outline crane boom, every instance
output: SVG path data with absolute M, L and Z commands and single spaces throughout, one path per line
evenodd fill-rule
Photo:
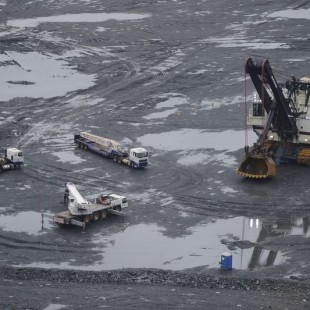
M 89 204 L 88 202 L 79 192 L 75 186 L 72 182 L 67 182 L 66 184 L 66 188 L 69 192 L 72 197 L 74 198 L 76 203 L 78 204 L 80 208 L 87 208 L 85 207 Z

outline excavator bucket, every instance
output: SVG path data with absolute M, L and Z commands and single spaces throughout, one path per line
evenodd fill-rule
M 297 155 L 297 163 L 303 165 L 310 165 L 310 149 L 308 148 L 302 148 Z
M 276 165 L 272 158 L 268 157 L 267 158 L 261 153 L 257 153 L 259 154 L 255 154 L 247 155 L 241 163 L 238 169 L 237 170 L 237 174 L 243 177 L 248 178 L 252 178 L 261 179 L 270 178 L 276 175 Z

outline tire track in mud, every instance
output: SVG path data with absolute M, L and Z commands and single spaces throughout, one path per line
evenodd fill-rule
M 101 254 L 102 252 L 98 250 L 95 250 L 87 243 L 80 244 L 82 243 L 67 245 L 69 244 L 63 244 L 58 242 L 50 243 L 26 241 L 21 239 L 7 237 L 2 235 L 0 237 L 0 247 L 8 248 L 18 250 L 26 250 L 32 251 L 32 250 L 48 252 L 67 253 L 82 253 L 86 248 L 88 252 L 94 254 Z
M 213 199 L 209 194 L 204 181 L 205 176 L 203 171 L 198 171 L 188 167 L 176 168 L 170 167 L 169 171 L 171 175 L 167 184 L 156 184 L 156 189 L 161 190 L 172 196 L 175 202 L 169 207 L 180 212 L 184 211 L 194 215 L 202 216 L 206 217 L 213 216 L 227 217 L 228 216 L 245 216 L 269 217 L 301 217 L 310 213 L 310 205 L 306 203 L 296 205 L 292 205 L 280 195 L 281 199 L 276 197 L 272 199 L 254 200 L 250 197 L 249 199 L 238 194 L 236 198 L 222 197 L 218 195 Z M 217 190 L 220 190 L 221 184 Z
M 59 187 L 59 184 L 64 184 L 69 181 L 78 184 L 83 184 L 83 185 L 93 189 L 100 188 L 100 186 L 111 187 L 115 186 L 119 184 L 116 180 L 111 179 L 107 180 L 104 180 L 100 178 L 95 176 L 91 176 L 90 174 L 78 172 L 75 176 L 74 174 L 74 170 L 65 169 L 48 164 L 45 164 L 44 167 L 38 167 L 27 164 L 27 171 L 25 171 L 25 174 L 30 177 L 41 182 Z M 67 175 L 70 174 L 70 177 Z
M 167 183 L 165 184 L 159 184 L 157 185 L 157 189 L 161 190 L 163 189 L 167 192 L 171 192 L 172 194 L 175 192 L 180 193 L 178 192 L 190 191 L 194 188 L 200 183 L 199 180 L 201 178 L 201 174 L 200 174 L 192 169 L 187 167 L 172 167 L 172 165 L 169 169 L 169 179 L 167 179 Z
M 192 214 L 208 216 L 215 216 L 219 217 L 244 216 L 251 217 L 256 216 L 260 218 L 268 217 L 269 218 L 273 217 L 276 218 L 291 218 L 302 217 L 309 214 L 310 210 L 310 204 L 305 204 L 296 206 L 292 206 L 289 204 L 284 204 L 280 202 L 262 203 L 247 202 L 243 200 L 225 200 L 205 198 L 188 195 L 178 195 L 176 199 L 176 203 L 187 206 Z M 187 212 L 189 210 L 182 210 Z

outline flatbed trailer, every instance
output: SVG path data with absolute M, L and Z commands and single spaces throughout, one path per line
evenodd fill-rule
M 148 166 L 148 151 L 145 149 L 140 147 L 134 148 L 128 150 L 124 150 L 118 142 L 114 140 L 99 136 L 86 132 L 80 132 L 80 134 L 74 134 L 74 142 L 76 146 L 82 149 L 88 150 L 104 157 L 115 160 L 113 161 L 120 164 L 124 164 L 133 168 L 144 168 Z
M 128 207 L 128 202 L 126 197 L 115 194 L 100 194 L 93 203 L 86 200 L 79 192 L 72 182 L 66 182 L 65 186 L 64 199 L 63 203 L 68 209 L 55 214 L 46 214 L 42 213 L 42 222 L 44 222 L 44 216 L 50 219 L 55 223 L 61 225 L 73 225 L 80 226 L 84 228 L 89 222 L 94 221 L 94 222 L 105 219 L 111 214 L 124 217 L 123 210 Z
M 61 225 L 72 225 L 79 226 L 85 228 L 85 227 L 88 223 L 92 221 L 97 222 L 95 221 L 103 220 L 107 218 L 109 214 L 111 214 L 124 217 L 124 213 L 122 211 L 116 210 L 111 207 L 107 206 L 102 207 L 102 205 L 97 204 L 93 206 L 94 211 L 93 214 L 79 215 L 73 215 L 69 210 L 60 212 L 51 216 L 54 223 Z

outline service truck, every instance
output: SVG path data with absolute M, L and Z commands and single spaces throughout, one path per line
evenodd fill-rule
M 4 157 L 0 157 L 0 172 L 5 170 L 9 170 L 20 169 L 24 164 L 24 157 L 23 152 L 16 148 L 6 148 L 4 152 Z
M 148 151 L 141 147 L 133 148 L 128 151 L 123 149 L 117 141 L 99 136 L 86 132 L 81 132 L 79 134 L 74 135 L 74 141 L 77 146 L 83 149 L 89 150 L 101 155 L 105 157 L 113 159 L 115 162 L 125 164 L 133 168 L 145 168 L 148 164 Z
M 100 219 L 104 219 L 110 214 L 124 216 L 123 210 L 128 207 L 128 202 L 126 197 L 114 194 L 102 194 L 97 197 L 94 202 L 90 202 L 83 197 L 79 192 L 76 187 L 72 182 L 68 182 L 65 184 L 64 203 L 68 208 L 68 210 L 52 215 L 53 222 L 62 225 L 75 225 L 84 227 L 91 221 L 99 221 Z

